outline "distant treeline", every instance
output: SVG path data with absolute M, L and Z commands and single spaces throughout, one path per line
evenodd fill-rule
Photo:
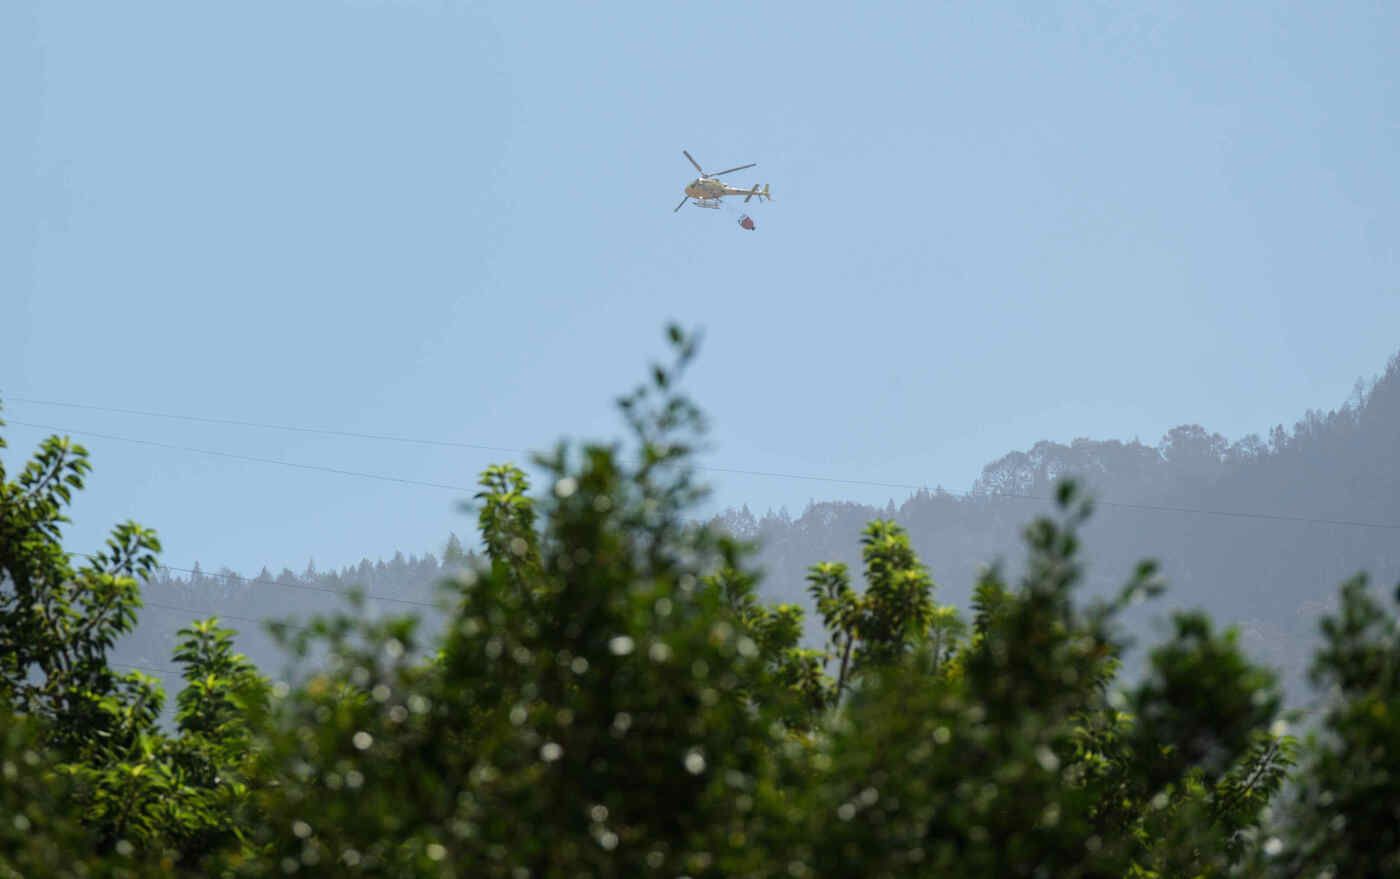
M 238 573 L 226 567 L 206 573 L 197 562 L 190 571 L 161 567 L 143 585 L 143 598 L 148 608 L 134 632 L 120 643 L 115 659 L 128 664 L 162 667 L 176 632 L 192 618 L 216 615 L 237 633 L 237 647 L 269 672 L 281 669 L 287 660 L 260 623 L 269 620 L 301 620 L 344 608 L 350 592 L 362 592 L 371 615 L 388 612 L 418 611 L 424 618 L 426 631 L 436 631 L 438 614 L 434 610 L 440 583 L 455 571 L 463 570 L 475 557 L 453 533 L 441 554 L 406 555 L 397 551 L 389 561 L 364 561 L 335 570 L 319 571 L 311 560 L 299 574 L 286 568 L 276 574 L 266 567 L 252 575 Z

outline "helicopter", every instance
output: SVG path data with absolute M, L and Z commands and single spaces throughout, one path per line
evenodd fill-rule
M 717 179 L 723 175 L 753 167 L 756 163 L 746 164 L 708 175 L 687 151 L 683 150 L 685 156 L 700 174 L 700 178 L 694 180 L 685 187 L 685 196 L 672 212 L 677 212 L 689 201 L 693 199 L 697 207 L 718 209 L 724 196 L 743 196 L 746 204 L 753 196 L 757 196 L 762 200 L 772 200 L 768 185 L 764 184 L 761 190 L 757 183 L 750 189 L 744 189 L 731 187 Z

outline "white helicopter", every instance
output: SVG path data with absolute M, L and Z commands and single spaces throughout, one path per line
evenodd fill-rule
M 772 201 L 767 183 L 763 185 L 761 190 L 757 183 L 750 189 L 734 188 L 717 179 L 722 175 L 753 167 L 756 163 L 747 164 L 708 175 L 687 151 L 683 150 L 685 156 L 701 175 L 685 187 L 686 195 L 672 212 L 677 212 L 692 198 L 698 207 L 718 209 L 724 196 L 744 196 L 745 204 L 754 196 Z

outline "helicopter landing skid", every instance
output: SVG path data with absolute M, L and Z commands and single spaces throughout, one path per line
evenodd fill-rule
M 721 206 L 719 199 L 694 199 L 694 204 L 698 207 L 713 209 L 718 210 Z

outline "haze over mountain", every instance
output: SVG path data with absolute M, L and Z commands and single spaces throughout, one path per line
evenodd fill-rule
M 859 569 L 859 532 L 875 516 L 892 517 L 906 527 L 946 599 L 966 607 L 978 566 L 999 559 L 1017 562 L 1019 529 L 1035 514 L 1047 511 L 1057 479 L 1074 476 L 1100 501 L 1098 512 L 1085 531 L 1091 588 L 1106 593 L 1126 578 L 1139 558 L 1159 559 L 1170 592 L 1158 608 L 1200 606 L 1221 619 L 1241 623 L 1246 646 L 1284 671 L 1292 690 L 1301 686 L 1318 616 L 1342 580 L 1362 570 L 1385 588 L 1400 578 L 1400 375 L 1400 354 L 1377 380 L 1358 382 L 1352 397 L 1330 412 L 1307 411 L 1290 430 L 1275 425 L 1264 437 L 1253 433 L 1233 442 L 1196 424 L 1173 428 L 1155 446 L 1133 441 L 1077 439 L 1068 445 L 1046 441 L 991 461 L 967 496 L 925 491 L 884 509 L 842 502 L 814 503 L 795 518 L 781 512 L 756 516 L 744 508 L 723 517 L 733 532 L 759 540 L 768 594 L 790 601 L 803 597 L 805 568 L 817 560 L 837 560 Z
M 1249 651 L 1282 670 L 1295 697 L 1304 690 L 1304 665 L 1322 608 L 1328 607 L 1338 582 L 1362 570 L 1385 588 L 1400 577 L 1400 353 L 1377 379 L 1358 382 L 1351 397 L 1329 412 L 1306 411 L 1290 430 L 1280 426 L 1232 441 L 1197 424 L 1175 427 L 1157 442 L 1077 439 L 1068 444 L 1040 441 L 1028 450 L 1008 453 L 987 464 L 970 493 L 920 492 L 885 508 L 842 501 L 812 503 L 800 514 L 727 510 L 719 519 L 735 534 L 758 541 L 766 597 L 806 605 L 805 574 L 818 561 L 840 561 L 860 570 L 859 532 L 872 517 L 891 517 L 904 526 L 938 584 L 940 599 L 966 608 L 978 567 L 1003 558 L 1013 570 L 1020 559 L 1019 531 L 1034 515 L 1047 511 L 1057 479 L 1074 476 L 1099 500 L 1098 512 L 1085 530 L 1089 589 L 1107 594 L 1145 557 L 1160 560 L 1168 595 L 1138 616 L 1140 630 L 1170 607 L 1199 607 L 1240 626 Z M 174 632 L 192 612 L 219 612 L 240 633 L 240 645 L 264 668 L 283 666 L 274 644 L 252 621 L 303 615 L 335 606 L 338 592 L 354 587 L 393 601 L 368 600 L 372 612 L 419 611 L 432 621 L 434 585 L 467 556 L 454 535 L 443 554 L 404 555 L 329 572 L 262 571 L 246 579 L 226 569 L 217 574 L 172 571 L 146 588 L 152 608 L 118 657 L 133 664 L 163 667 Z

